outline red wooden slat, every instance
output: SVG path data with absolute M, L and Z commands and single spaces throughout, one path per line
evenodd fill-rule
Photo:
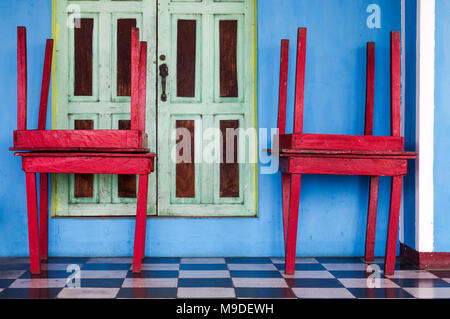
M 354 175 L 377 176 L 385 176 L 406 175 L 407 171 L 407 160 L 389 159 L 376 159 L 354 158 L 331 157 L 326 158 L 314 156 L 309 157 L 300 157 L 280 158 L 280 169 L 282 173 L 305 174 L 316 174 L 339 175 Z
M 30 270 L 32 274 L 39 274 L 40 272 L 39 242 L 38 220 L 38 216 L 36 175 L 35 173 L 26 173 L 26 188 L 27 200 L 28 222 L 29 251 L 30 257 Z
M 40 221 L 39 225 L 40 229 L 39 232 L 40 260 L 48 260 L 48 173 L 41 173 L 40 176 L 39 189 L 40 187 L 40 201 L 39 199 L 40 209 L 39 215 Z
M 25 131 L 14 131 L 14 148 L 18 150 L 42 150 L 46 149 L 51 150 L 90 150 L 100 149 L 104 151 L 111 150 L 115 150 L 142 151 L 147 148 L 147 139 L 146 134 L 140 131 L 124 130 L 29 130 Z
M 366 73 L 366 96 L 365 119 L 365 135 L 373 135 L 374 108 L 374 101 L 375 79 L 375 42 L 367 42 L 367 68 Z
M 133 28 L 131 38 L 131 130 L 139 130 L 139 118 L 138 120 L 139 112 L 139 57 L 140 53 L 139 36 L 139 28 Z
M 395 268 L 395 263 L 397 243 L 399 220 L 399 213 L 401 200 L 402 184 L 402 176 L 393 176 L 391 184 L 391 197 L 389 217 L 388 232 L 387 237 L 385 257 L 385 266 L 384 270 L 386 275 L 390 275 L 394 274 Z
M 391 136 L 401 136 L 401 112 L 400 108 L 401 90 L 401 64 L 400 41 L 400 32 L 396 31 L 391 32 Z
M 296 149 L 302 149 L 331 150 L 349 150 L 372 151 L 403 151 L 404 147 L 404 139 L 400 137 L 365 136 L 343 135 L 315 134 L 290 134 L 288 135 L 281 135 L 279 139 L 280 143 L 280 149 L 287 149 L 291 148 Z
M 289 211 L 288 222 L 288 226 L 286 247 L 285 274 L 294 274 L 295 270 L 296 247 L 297 239 L 298 223 L 299 205 L 299 201 L 301 182 L 301 174 L 291 174 L 290 191 Z
M 146 225 L 147 217 L 148 175 L 144 174 L 139 176 L 138 198 L 137 203 L 136 221 L 135 234 L 134 251 L 133 260 L 133 266 L 132 270 L 134 274 L 140 272 L 141 264 L 145 247 Z
M 296 82 L 295 95 L 294 125 L 294 133 L 302 133 L 303 131 L 304 100 L 305 78 L 306 49 L 307 41 L 307 28 L 299 28 L 298 31 L 297 56 Z
M 138 115 L 138 130 L 145 133 L 146 109 L 146 96 L 147 74 L 147 42 L 140 42 L 140 51 L 139 74 L 139 92 Z
M 374 261 L 374 252 L 376 229 L 377 208 L 378 200 L 379 180 L 379 176 L 372 176 L 370 180 L 370 186 L 369 201 L 368 210 L 367 225 L 366 234 L 365 261 Z
M 49 90 L 51 71 L 53 51 L 53 40 L 49 38 L 46 42 L 46 46 L 44 62 L 43 77 L 42 81 L 40 102 L 38 124 L 38 129 L 45 130 L 47 113 L 48 101 Z
M 17 27 L 17 73 L 18 71 L 17 80 L 17 93 L 18 97 L 17 108 L 17 126 L 18 130 L 27 130 L 27 54 L 26 31 L 26 27 Z
M 288 222 L 289 213 L 290 191 L 290 184 L 291 180 L 290 178 L 290 174 L 282 173 L 282 201 L 283 219 L 284 241 L 284 245 L 286 250 L 287 240 L 287 232 Z
M 23 156 L 22 167 L 25 172 L 52 173 L 68 173 L 91 174 L 148 174 L 153 171 L 153 157 L 142 158 L 136 157 L 130 157 L 90 156 L 90 154 L 82 154 L 73 156 L 59 156 L 55 155 L 49 156 L 39 156 L 29 157 Z
M 280 73 L 279 88 L 278 118 L 278 124 L 279 134 L 285 134 L 286 130 L 286 120 L 287 98 L 288 71 L 289 49 L 289 40 L 282 40 L 281 43 Z

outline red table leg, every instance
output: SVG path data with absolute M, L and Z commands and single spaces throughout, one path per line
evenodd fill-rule
M 285 252 L 286 252 L 287 240 L 287 232 L 288 222 L 289 212 L 290 190 L 290 184 L 291 180 L 290 178 L 290 174 L 284 173 L 282 173 L 282 201 L 283 219 L 284 241 Z
M 374 252 L 376 229 L 377 207 L 378 198 L 379 182 L 379 176 L 372 176 L 370 180 L 370 189 L 369 200 L 368 213 L 366 235 L 365 260 L 368 261 L 374 261 Z
M 288 224 L 287 237 L 286 250 L 285 273 L 288 274 L 294 274 L 295 270 L 296 247 L 297 237 L 298 224 L 299 204 L 299 200 L 301 181 L 301 174 L 292 174 L 290 184 L 290 192 L 289 209 Z
M 26 187 L 27 197 L 28 219 L 28 234 L 29 240 L 30 262 L 30 270 L 32 274 L 40 274 L 39 242 L 38 225 L 37 189 L 36 186 L 36 173 L 26 173 Z
M 40 173 L 40 181 L 39 185 L 40 189 L 40 205 L 39 214 L 40 222 L 39 227 L 40 225 L 39 237 L 40 245 L 40 260 L 47 260 L 48 258 L 48 173 Z
M 148 183 L 148 175 L 144 174 L 139 176 L 138 194 L 137 205 L 136 219 L 135 240 L 134 246 L 133 267 L 133 273 L 139 273 L 141 269 L 142 258 L 145 245 L 145 236 L 147 213 L 147 205 Z
M 395 268 L 395 263 L 397 243 L 399 220 L 399 213 L 401 200 L 402 184 L 402 176 L 392 176 L 391 196 L 388 231 L 386 247 L 385 262 L 385 270 L 384 268 L 385 275 L 390 275 L 394 274 Z

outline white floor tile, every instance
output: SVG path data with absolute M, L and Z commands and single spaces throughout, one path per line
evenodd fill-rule
M 181 270 L 179 273 L 179 278 L 230 278 L 230 274 L 229 271 L 225 270 L 219 270 L 203 271 L 205 270 L 199 271 Z
M 283 278 L 232 278 L 233 283 L 235 287 L 261 288 L 288 288 L 288 286 L 286 282 Z
M 63 278 L 33 278 L 29 279 L 18 279 L 13 282 L 10 286 L 9 288 L 61 288 L 66 286 L 66 283 L 67 279 Z
M 325 263 L 321 264 L 328 270 L 335 271 L 364 271 L 367 269 L 368 265 L 364 263 L 347 263 L 349 264 L 343 263 Z
M 390 278 L 409 279 L 433 279 L 438 278 L 438 277 L 426 271 L 416 270 L 396 270 L 394 274 L 395 275 L 390 275 L 386 277 Z
M 179 264 L 160 264 L 156 263 L 148 264 L 143 263 L 141 266 L 141 270 L 179 270 Z
M 63 288 L 56 298 L 80 298 L 84 299 L 91 298 L 95 298 L 108 299 L 115 298 L 118 292 L 119 292 L 119 288 Z
M 297 271 L 292 275 L 285 274 L 285 271 L 280 271 L 281 275 L 286 278 L 335 278 L 332 274 L 327 271 Z
M 110 271 L 104 270 L 81 270 L 80 273 L 80 277 L 81 279 L 88 278 L 125 278 L 127 274 L 127 270 L 114 270 Z
M 178 298 L 234 298 L 236 297 L 234 288 L 178 288 L 178 295 L 177 293 Z
M 439 288 L 405 288 L 403 289 L 412 295 L 417 298 L 424 299 L 440 298 L 444 298 L 446 299 L 450 298 L 450 288 L 441 288 L 437 287 Z
M 25 270 L 0 270 L 0 279 L 16 279 L 20 277 L 24 272 L 25 274 Z
M 343 288 L 292 288 L 293 292 L 298 298 L 302 298 L 325 299 L 325 298 L 330 299 L 344 299 L 355 298 L 347 289 Z
M 397 284 L 386 278 L 373 279 L 371 278 L 340 278 L 342 279 L 337 279 L 347 288 L 396 288 L 400 287 Z
M 318 263 L 318 262 L 315 258 L 299 257 L 297 258 L 296 259 L 296 263 L 302 264 L 302 263 L 306 264 L 313 263 Z M 285 262 L 285 258 L 281 257 L 273 257 L 275 258 L 271 258 L 272 262 L 276 264 L 284 264 Z

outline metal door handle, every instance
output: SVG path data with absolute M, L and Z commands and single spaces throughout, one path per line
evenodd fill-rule
M 159 66 L 159 70 L 161 78 L 161 86 L 162 88 L 161 101 L 165 102 L 167 101 L 166 88 L 166 79 L 169 73 L 167 64 L 162 64 Z

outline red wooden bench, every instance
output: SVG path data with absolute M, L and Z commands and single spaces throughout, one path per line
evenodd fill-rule
M 112 174 L 126 174 L 139 175 L 133 263 L 133 272 L 140 272 L 142 260 L 144 256 L 147 212 L 148 176 L 154 169 L 155 154 L 148 152 L 145 128 L 146 76 L 147 62 L 147 42 L 139 42 L 139 29 L 132 29 L 131 106 L 131 130 L 45 130 L 53 44 L 53 40 L 47 40 L 38 124 L 38 130 L 26 130 L 27 95 L 26 31 L 24 27 L 18 27 L 18 130 L 14 132 L 14 146 L 11 150 L 32 152 L 21 152 L 14 155 L 22 157 L 22 168 L 26 175 L 26 183 L 30 261 L 31 274 L 39 274 L 41 270 L 40 261 L 48 259 L 48 173 Z M 38 212 L 36 172 L 40 174 L 39 187 L 40 191 L 39 206 L 40 214 Z
M 298 28 L 294 122 L 294 134 L 286 134 L 286 114 L 289 40 L 281 40 L 281 56 L 278 121 L 279 135 L 279 148 L 274 147 L 273 154 L 279 156 L 282 175 L 282 191 L 284 238 L 286 259 L 284 271 L 288 274 L 294 274 L 295 264 L 301 178 L 301 174 L 364 175 L 371 176 L 366 236 L 365 259 L 369 262 L 374 260 L 374 252 L 379 176 L 392 176 L 392 183 L 388 231 L 385 258 L 384 273 L 389 275 L 394 273 L 402 186 L 402 177 L 407 174 L 407 160 L 416 158 L 418 153 L 404 152 L 404 139 L 401 135 L 400 92 L 400 32 L 391 32 L 391 80 L 390 84 L 391 94 L 391 137 L 373 136 L 375 53 L 375 44 L 371 42 L 367 44 L 367 69 L 365 135 L 360 136 L 342 135 L 310 134 L 303 133 L 303 117 L 307 28 Z

